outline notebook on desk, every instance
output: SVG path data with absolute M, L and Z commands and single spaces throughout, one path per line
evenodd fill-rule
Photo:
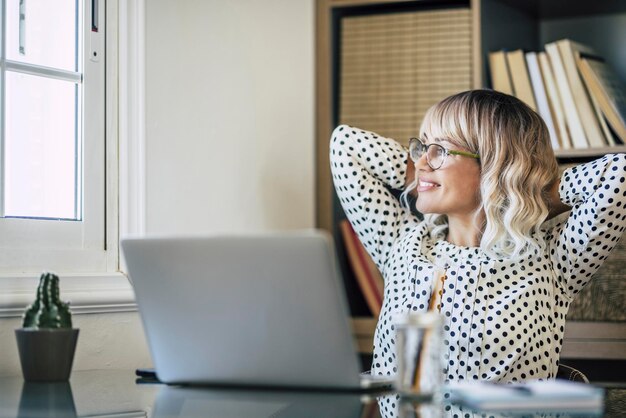
M 562 416 L 570 416 L 569 413 L 578 413 L 587 416 L 594 416 L 602 413 L 604 404 L 604 390 L 589 384 L 556 379 L 557 380 L 531 380 L 527 382 L 511 384 L 502 384 L 480 381 L 466 381 L 450 382 L 447 386 L 452 402 L 468 406 L 477 410 L 516 412 L 553 411 L 560 412 Z
M 350 330 L 346 299 L 335 263 L 331 238 L 320 232 L 308 231 L 275 234 L 181 238 L 146 238 L 122 240 L 121 245 L 126 261 L 158 377 L 162 382 L 169 383 L 274 386 L 281 387 L 314 387 L 350 389 L 390 385 L 389 379 L 360 375 L 359 361 Z

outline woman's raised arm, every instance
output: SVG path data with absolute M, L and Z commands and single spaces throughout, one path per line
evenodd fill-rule
M 404 189 L 407 177 L 407 150 L 394 140 L 382 137 L 374 133 L 345 125 L 335 128 L 331 138 L 330 151 L 331 170 L 338 197 L 347 216 L 369 254 L 382 272 L 384 263 L 393 244 L 402 230 L 416 224 L 419 220 L 408 211 L 388 189 Z

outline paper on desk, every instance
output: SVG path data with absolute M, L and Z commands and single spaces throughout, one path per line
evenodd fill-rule
M 566 412 L 570 411 L 603 412 L 604 390 L 588 384 L 559 380 L 549 380 L 541 381 L 537 380 L 523 383 L 509 384 L 500 384 L 478 381 L 462 381 L 449 383 L 447 388 L 450 393 L 452 402 L 464 404 L 477 409 L 488 410 L 531 411 L 561 411 Z

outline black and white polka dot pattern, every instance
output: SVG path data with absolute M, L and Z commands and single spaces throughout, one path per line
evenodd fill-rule
M 436 273 L 448 265 L 447 277 L 442 298 L 441 312 L 445 319 L 445 377 L 452 380 L 477 379 L 508 382 L 554 377 L 557 371 L 566 315 L 572 299 L 589 281 L 621 237 L 626 227 L 626 154 L 608 155 L 595 161 L 569 169 L 563 174 L 559 191 L 562 201 L 573 208 L 571 212 L 545 223 L 536 237 L 541 244 L 541 253 L 521 258 L 494 259 L 489 257 L 478 248 L 459 247 L 442 240 L 433 241 L 426 225 L 402 206 L 389 190 L 405 187 L 407 150 L 394 141 L 363 130 L 343 125 L 333 131 L 330 152 L 332 174 L 336 190 L 347 217 L 385 278 L 384 300 L 375 335 L 372 373 L 384 375 L 396 374 L 396 360 L 393 319 L 396 314 L 426 311 Z

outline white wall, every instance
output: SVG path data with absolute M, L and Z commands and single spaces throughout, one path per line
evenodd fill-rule
M 73 366 L 73 370 L 109 369 L 127 369 L 131 370 L 138 367 L 148 367 L 152 364 L 150 355 L 144 338 L 142 326 L 138 314 L 131 312 L 122 313 L 73 315 L 73 325 L 80 330 Z M 7 375 L 19 375 L 21 372 L 14 331 L 21 326 L 21 318 L 0 319 L 0 376 Z
M 303 228 L 314 227 L 314 64 L 314 0 L 148 0 L 146 4 L 146 96 L 147 232 L 184 234 Z M 76 315 L 74 321 L 81 329 L 74 370 L 101 368 L 131 368 L 150 365 L 150 359 L 137 312 L 109 314 Z M 0 375 L 20 373 L 13 330 L 20 324 L 17 319 L 0 319 Z
M 202 233 L 303 228 L 314 227 L 314 0 L 151 0 L 146 2 L 147 12 L 147 99 L 146 147 L 147 151 L 147 210 L 146 229 L 148 233 Z

